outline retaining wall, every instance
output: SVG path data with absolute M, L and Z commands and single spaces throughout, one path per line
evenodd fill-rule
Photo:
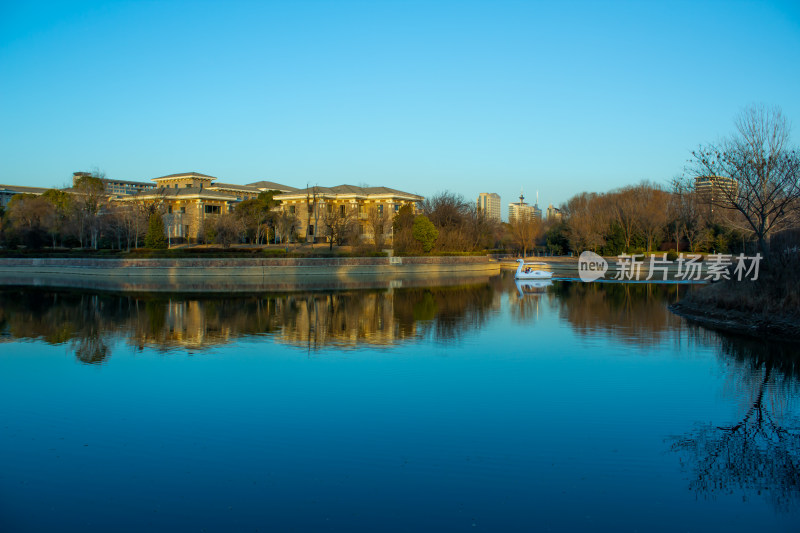
M 134 290 L 146 288 L 150 290 L 201 290 L 225 287 L 233 291 L 238 285 L 243 290 L 254 290 L 258 288 L 285 287 L 334 282 L 351 284 L 364 278 L 390 280 L 431 279 L 479 275 L 483 277 L 500 273 L 500 264 L 484 256 L 463 256 L 448 257 L 425 257 L 304 258 L 192 258 L 170 259 L 26 258 L 0 258 L 0 284 L 117 288 L 121 290 Z

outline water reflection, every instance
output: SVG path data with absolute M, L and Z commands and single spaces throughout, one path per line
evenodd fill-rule
M 740 493 L 744 499 L 754 492 L 765 497 L 779 510 L 786 511 L 800 501 L 800 422 L 792 414 L 791 404 L 798 391 L 799 352 L 796 344 L 778 343 L 719 335 L 694 326 L 690 331 L 694 342 L 719 345 L 721 360 L 728 379 L 724 394 L 735 402 L 735 415 L 729 420 L 698 424 L 691 432 L 671 438 L 671 449 L 680 456 L 682 464 L 690 473 L 690 488 L 706 497 L 713 498 L 718 495 Z
M 686 288 L 675 285 L 588 284 L 560 281 L 552 282 L 516 283 L 509 274 L 480 282 L 457 285 L 379 289 L 216 295 L 145 293 L 89 293 L 56 289 L 0 288 L 0 332 L 8 338 L 39 339 L 52 344 L 69 343 L 79 361 L 91 364 L 105 362 L 118 338 L 140 349 L 147 347 L 163 351 L 178 349 L 198 351 L 250 336 L 266 336 L 280 343 L 315 351 L 324 347 L 382 347 L 423 339 L 439 342 L 457 342 L 465 333 L 478 331 L 507 302 L 512 320 L 523 323 L 535 320 L 545 308 L 552 310 L 579 335 L 589 337 L 601 331 L 626 342 L 649 346 L 661 342 L 663 335 L 682 324 L 665 306 L 676 300 Z
M 636 521 L 663 510 L 662 501 L 686 501 L 684 522 L 665 524 L 664 529 L 685 529 L 718 512 L 722 505 L 693 506 L 695 497 L 685 486 L 707 498 L 725 495 L 735 521 L 741 499 L 763 494 L 776 508 L 796 512 L 800 507 L 800 423 L 797 418 L 798 358 L 796 347 L 736 339 L 692 326 L 666 309 L 688 288 L 672 285 L 585 284 L 556 281 L 545 286 L 519 287 L 507 274 L 488 281 L 447 286 L 259 293 L 237 296 L 94 293 L 12 288 L 0 290 L 0 343 L 27 340 L 64 346 L 84 365 L 111 364 L 101 373 L 54 358 L 46 365 L 27 357 L 28 349 L 0 351 L 6 381 L 0 389 L 29 411 L 6 410 L 5 455 L 27 455 L 30 465 L 45 460 L 43 479 L 56 479 L 67 427 L 79 427 L 69 465 L 77 465 L 74 479 L 82 479 L 86 472 L 77 454 L 97 450 L 115 451 L 132 438 L 145 451 L 133 471 L 151 469 L 150 478 L 173 484 L 176 493 L 238 470 L 243 493 L 258 493 L 257 501 L 292 502 L 318 479 L 334 480 L 325 494 L 345 495 L 328 509 L 342 509 L 341 501 L 374 504 L 362 490 L 364 486 L 398 487 L 396 501 L 414 491 L 435 502 L 425 491 L 433 478 L 453 481 L 430 489 L 439 494 L 465 487 L 478 507 L 496 495 L 497 516 L 522 523 L 529 518 L 530 502 L 552 500 L 561 517 L 575 508 L 574 494 L 592 494 L 597 510 L 608 509 L 609 523 L 619 519 L 614 500 L 641 511 Z M 125 365 L 125 345 L 139 349 L 193 352 L 217 347 L 214 358 L 183 359 L 187 364 Z M 416 343 L 414 351 L 451 357 L 376 357 L 361 366 L 361 357 L 304 358 L 297 350 L 363 349 L 368 356 L 403 343 Z M 181 472 L 168 468 L 188 452 L 190 465 L 215 457 L 219 472 L 180 482 Z M 108 404 L 95 411 L 62 404 L 66 395 L 84 396 L 91 407 L 102 393 Z M 118 440 L 84 449 L 95 425 Z M 162 380 L 144 400 L 139 391 L 154 367 Z M 54 389 L 50 397 L 34 386 L 50 370 Z M 29 415 L 36 409 L 52 420 L 66 421 L 54 430 Z M 147 445 L 175 447 L 161 464 L 151 459 L 164 451 Z M 292 347 L 291 357 L 256 357 L 281 351 L 277 344 Z M 31 469 L 23 462 L 10 479 L 23 479 Z M 547 412 L 531 424 L 531 412 L 542 404 Z M 116 482 L 142 488 L 110 469 Z M 205 372 L 221 377 L 209 391 Z M 194 445 L 208 440 L 218 445 L 211 451 Z M 230 435 L 230 441 L 207 439 L 207 434 Z M 221 456 L 242 459 L 233 466 L 216 458 Z M 403 485 L 409 475 L 418 475 L 419 484 Z M 620 340 L 626 344 L 626 358 L 618 357 Z M 265 482 L 274 470 L 280 479 L 272 485 Z M 72 487 L 72 471 L 59 474 Z M 593 429 L 593 439 L 584 439 L 585 427 Z M 538 349 L 524 349 L 534 336 Z M 243 347 L 238 339 L 258 340 Z
M 0 289 L 0 331 L 5 339 L 36 339 L 52 344 L 68 343 L 79 361 L 89 364 L 103 363 L 111 354 L 111 347 L 119 338 L 140 349 L 147 347 L 167 351 L 178 348 L 194 351 L 208 348 L 248 336 L 268 336 L 280 343 L 313 350 L 331 346 L 344 347 L 380 347 L 423 338 L 438 342 L 457 341 L 464 333 L 478 330 L 493 310 L 500 306 L 500 296 L 495 283 L 471 285 L 383 290 L 360 290 L 329 292 L 306 292 L 226 297 L 169 296 L 158 294 L 92 294 L 41 289 Z
M 645 346 L 661 344 L 668 333 L 680 325 L 682 321 L 668 310 L 667 304 L 677 301 L 691 287 L 674 284 L 647 284 L 562 282 L 555 284 L 550 294 L 557 302 L 560 317 L 571 325 L 574 331 L 580 335 L 589 337 L 599 332 L 613 336 L 618 340 Z

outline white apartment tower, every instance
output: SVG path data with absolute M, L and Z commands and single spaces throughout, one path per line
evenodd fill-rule
M 479 212 L 488 219 L 492 219 L 499 222 L 501 219 L 501 200 L 499 195 L 495 193 L 480 193 L 477 202 L 477 207 Z
M 513 223 L 517 221 L 536 219 L 541 219 L 542 213 L 538 206 L 538 191 L 537 194 L 537 205 L 532 206 L 524 202 L 524 196 L 521 190 L 519 202 L 514 202 L 509 204 L 509 223 Z

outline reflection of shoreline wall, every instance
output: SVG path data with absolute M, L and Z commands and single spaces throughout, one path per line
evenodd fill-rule
M 56 258 L 0 258 L 0 273 L 17 273 L 28 272 L 47 273 L 54 272 L 79 274 L 90 270 L 93 275 L 113 277 L 133 275 L 143 277 L 203 277 L 211 274 L 243 276 L 282 276 L 288 273 L 301 273 L 307 275 L 324 275 L 334 271 L 342 273 L 407 272 L 448 272 L 456 270 L 499 272 L 500 264 L 484 256 L 431 256 L 427 257 L 362 257 L 340 258 L 227 258 L 137 259 Z
M 439 286 L 482 283 L 488 283 L 489 275 L 475 270 L 445 274 L 365 274 L 337 275 L 333 273 L 318 276 L 252 277 L 233 278 L 222 276 L 210 276 L 188 280 L 146 279 L 134 279 L 118 280 L 101 278 L 60 276 L 53 274 L 9 275 L 0 274 L 0 286 L 28 286 L 133 293 L 160 293 L 247 294 L 273 292 L 287 292 L 319 290 L 390 289 L 405 287 L 426 287 L 432 284 Z

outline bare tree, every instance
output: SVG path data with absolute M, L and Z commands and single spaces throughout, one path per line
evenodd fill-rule
M 316 234 L 318 230 L 319 220 L 318 192 L 317 185 L 313 187 L 307 187 L 306 192 L 307 217 L 306 224 L 306 242 L 312 242 L 312 248 L 316 238 Z M 313 236 L 310 231 L 312 216 L 314 221 L 313 227 L 314 229 Z
M 524 218 L 514 221 L 510 224 L 513 241 L 522 251 L 523 258 L 527 256 L 527 251 L 535 246 L 536 240 L 541 235 L 541 221 L 537 218 Z
M 708 224 L 701 200 L 693 187 L 688 186 L 685 180 L 677 179 L 672 182 L 672 193 L 670 197 L 670 215 L 673 220 L 672 225 L 675 234 L 677 251 L 680 251 L 680 242 L 682 238 L 686 239 L 690 251 L 695 252 L 708 233 Z
M 280 242 L 284 243 L 284 242 L 288 243 L 291 239 L 292 234 L 295 229 L 297 223 L 296 216 L 286 211 L 280 211 L 275 218 L 275 227 L 276 237 Z
M 642 183 L 634 189 L 637 202 L 637 207 L 634 212 L 637 217 L 637 225 L 641 230 L 646 240 L 647 251 L 652 250 L 654 245 L 661 236 L 663 231 L 667 224 L 669 213 L 669 198 L 667 193 L 662 190 L 658 185 L 649 183 Z
M 631 247 L 631 241 L 639 228 L 639 224 L 642 218 L 641 194 L 639 189 L 635 187 L 627 187 L 604 196 L 603 200 L 608 204 L 607 209 L 609 213 L 622 230 L 624 238 L 626 251 Z
M 89 175 L 76 178 L 74 185 L 75 198 L 72 203 L 79 233 L 78 237 L 82 248 L 86 247 L 88 238 L 88 246 L 97 250 L 101 221 L 101 213 L 107 201 L 103 179 L 106 175 L 100 171 L 96 170 Z
M 56 221 L 56 208 L 44 197 L 24 194 L 14 196 L 9 203 L 7 217 L 11 224 L 12 229 L 26 246 L 37 248 L 41 246 L 45 240 L 45 236 Z
M 603 233 L 608 225 L 608 210 L 603 207 L 602 197 L 594 193 L 584 193 L 572 197 L 564 207 L 565 221 L 567 225 L 567 237 L 571 248 L 576 251 L 590 249 L 596 252 L 605 242 Z
M 372 235 L 373 244 L 376 251 L 380 251 L 385 247 L 386 235 L 392 226 L 392 218 L 385 206 L 381 205 L 370 208 L 367 214 L 367 226 Z
M 335 205 L 328 203 L 323 209 L 323 213 L 322 222 L 325 228 L 325 233 L 329 241 L 329 249 L 332 249 L 333 244 L 342 245 L 353 236 L 357 222 L 356 219 L 356 212 L 351 208 L 343 204 Z
M 796 149 L 790 146 L 790 127 L 779 109 L 757 105 L 744 110 L 735 121 L 736 133 L 718 143 L 700 147 L 694 152 L 689 169 L 693 177 L 706 177 L 714 181 L 716 194 L 712 196 L 713 205 L 721 209 L 738 211 L 742 216 L 747 228 L 752 231 L 757 239 L 759 250 L 766 255 L 769 251 L 769 240 L 772 233 L 785 227 L 800 198 L 800 158 Z
M 47 199 L 53 206 L 55 210 L 55 216 L 52 220 L 52 225 L 47 229 L 52 239 L 53 248 L 56 248 L 56 240 L 60 237 L 62 246 L 64 236 L 67 232 L 68 224 L 72 209 L 71 204 L 72 200 L 71 195 L 61 190 L 55 189 L 49 189 L 42 194 L 41 197 Z
M 232 213 L 225 213 L 216 217 L 216 220 L 213 220 L 208 231 L 210 238 L 217 244 L 221 244 L 227 249 L 230 245 L 239 241 L 244 230 L 241 220 Z

